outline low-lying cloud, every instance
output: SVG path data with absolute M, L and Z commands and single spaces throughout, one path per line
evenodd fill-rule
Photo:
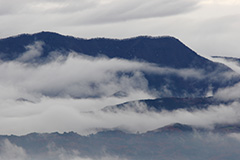
M 11 143 L 8 139 L 1 141 L 0 144 L 0 160 L 7 160 L 11 159 L 12 160 L 27 160 L 28 158 L 28 156 L 26 152 L 23 148 Z
M 33 103 L 25 101 L 16 102 L 14 101 L 6 101 L 5 104 L 1 103 L 1 123 L 0 121 L 1 134 L 24 134 L 32 132 L 52 132 L 56 131 L 61 132 L 70 131 L 74 131 L 84 135 L 95 132 L 99 129 L 108 128 L 108 129 L 115 128 L 123 129 L 132 132 L 144 132 L 168 125 L 174 123 L 179 123 L 203 127 L 210 128 L 217 124 L 234 124 L 240 122 L 240 116 L 239 103 L 235 102 L 227 106 L 223 105 L 219 106 L 211 106 L 207 109 L 201 110 L 188 111 L 181 109 L 170 112 L 170 111 L 155 112 L 147 110 L 143 104 L 136 104 L 136 107 L 140 107 L 141 112 L 135 112 L 132 107 L 128 110 L 111 112 L 100 111 L 105 106 L 115 104 L 128 100 L 132 98 L 136 98 L 134 94 L 125 98 L 116 98 L 86 99 L 76 99 L 42 98 L 40 103 Z
M 0 160 L 40 160 L 44 159 L 59 160 L 128 160 L 124 158 L 119 158 L 119 157 L 115 155 L 111 155 L 105 154 L 102 156 L 97 158 L 80 156 L 82 155 L 76 150 L 72 150 L 68 151 L 63 148 L 58 147 L 53 144 L 49 144 L 47 147 L 48 152 L 43 154 L 44 153 L 39 153 L 39 155 L 35 155 L 32 153 L 27 153 L 25 149 L 22 147 L 12 143 L 7 139 L 0 141 Z
M 237 73 L 240 74 L 240 63 L 236 61 L 232 60 L 224 59 L 224 57 L 214 58 L 216 57 L 213 58 L 209 57 L 207 57 L 213 61 L 218 62 L 224 64 L 229 67 Z
M 183 69 L 165 68 L 145 62 L 133 61 L 114 58 L 110 59 L 106 57 L 91 57 L 75 53 L 71 53 L 67 56 L 61 56 L 60 54 L 50 53 L 59 56 L 54 56 L 45 62 L 41 63 L 35 61 L 36 57 L 41 56 L 42 48 L 45 44 L 41 42 L 37 42 L 28 46 L 27 51 L 14 61 L 0 62 L 0 71 L 1 75 L 0 80 L 0 134 L 24 134 L 32 132 L 75 131 L 81 134 L 87 134 L 95 132 L 97 128 L 123 128 L 135 132 L 139 131 L 143 132 L 161 127 L 168 124 L 178 122 L 186 124 L 206 126 L 208 127 L 216 123 L 231 123 L 238 122 L 239 112 L 235 104 L 228 106 L 217 106 L 207 110 L 190 112 L 183 110 L 179 110 L 172 112 L 168 112 L 164 111 L 159 113 L 144 111 L 144 114 L 138 113 L 128 110 L 124 112 L 120 111 L 116 113 L 106 112 L 100 111 L 104 107 L 134 100 L 156 98 L 157 91 L 149 89 L 148 82 L 144 75 L 145 73 L 159 75 L 172 75 L 181 77 L 185 79 L 191 78 L 198 80 L 203 80 L 206 76 L 203 71 L 192 69 Z M 165 91 L 164 88 L 161 92 Z
M 42 54 L 44 42 L 37 41 L 33 44 L 26 47 L 27 51 L 18 57 L 15 61 L 3 62 L 0 65 L 0 71 L 1 75 L 0 80 L 0 86 L 4 92 L 0 92 L 0 99 L 13 98 L 17 99 L 20 98 L 24 98 L 34 102 L 36 97 L 46 96 L 53 97 L 73 97 L 77 98 L 110 96 L 117 92 L 122 91 L 128 93 L 136 91 L 142 91 L 149 94 L 148 85 L 148 81 L 144 78 L 144 73 L 147 73 L 159 75 L 175 75 L 186 79 L 190 78 L 201 79 L 205 78 L 204 72 L 200 70 L 190 69 L 176 69 L 156 66 L 156 65 L 143 62 L 133 61 L 113 58 L 112 60 L 105 57 L 89 57 L 85 55 L 80 55 L 76 53 L 71 53 L 65 57 L 60 55 L 56 52 L 50 53 L 50 62 L 41 64 L 36 62 L 38 57 Z
M 236 100 L 240 98 L 240 83 L 235 84 L 234 86 L 221 89 L 218 90 L 214 96 L 219 99 L 226 100 Z
M 103 110 L 104 112 L 100 113 L 96 113 L 96 115 L 100 114 L 104 117 L 111 116 L 111 122 L 114 122 L 119 125 L 114 126 L 116 127 L 118 126 L 136 133 L 137 131 L 144 132 L 158 128 L 163 127 L 170 124 L 178 123 L 190 125 L 198 127 L 211 129 L 217 124 L 236 124 L 240 122 L 240 117 L 239 119 L 240 114 L 239 103 L 237 102 L 228 105 L 210 106 L 206 109 L 196 109 L 192 111 L 188 111 L 185 109 L 179 109 L 172 111 L 163 110 L 160 112 L 156 112 L 153 110 L 149 110 L 147 105 L 143 102 L 136 102 L 133 104 L 125 104 L 124 107 L 118 109 L 118 108 Z M 128 124 L 127 121 L 131 121 L 131 124 Z M 123 124 L 122 122 L 126 120 Z

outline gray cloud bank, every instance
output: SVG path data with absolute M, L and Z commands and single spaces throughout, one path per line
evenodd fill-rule
M 124 0 L 98 0 L 100 1 L 92 0 L 80 0 L 82 1 L 74 0 L 48 1 L 44 0 L 37 1 L 35 0 L 25 0 L 20 4 L 15 1 L 15 4 L 13 1 L 9 2 L 1 0 L 0 2 L 1 6 L 0 10 L 1 10 L 0 14 L 3 15 L 22 15 L 30 13 L 36 15 L 42 14 L 46 14 L 56 16 L 57 14 L 61 14 L 57 16 L 69 17 L 67 15 L 72 14 L 71 18 L 72 22 L 76 22 L 81 24 L 98 23 L 106 23 L 113 22 L 126 21 L 134 19 L 142 19 L 147 18 L 167 16 L 174 15 L 187 12 L 196 8 L 197 1 L 193 0 L 181 0 L 177 1 L 173 0 L 147 0 L 149 1 L 139 0 L 128 1 Z M 64 20 L 67 21 L 67 18 Z

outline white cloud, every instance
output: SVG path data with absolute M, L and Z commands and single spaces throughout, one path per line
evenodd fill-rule
M 240 83 L 235 84 L 234 86 L 222 89 L 219 89 L 214 96 L 215 97 L 219 99 L 226 100 L 234 100 L 239 99 L 240 91 Z
M 215 58 L 207 57 L 210 59 L 215 62 L 218 62 L 223 64 L 227 66 L 237 73 L 240 74 L 240 67 L 238 62 L 235 62 L 230 60 L 226 60 L 223 58 Z
M 119 110 L 115 109 L 114 112 L 110 112 L 96 113 L 96 115 L 101 114 L 103 117 L 111 119 L 111 122 L 115 122 L 115 125 L 108 128 L 119 126 L 134 132 L 138 131 L 143 132 L 156 129 L 167 125 L 175 123 L 179 123 L 196 126 L 201 127 L 211 128 L 216 124 L 229 124 L 236 123 L 240 122 L 240 117 L 239 119 L 240 114 L 239 103 L 233 103 L 229 105 L 211 106 L 207 109 L 188 111 L 184 109 L 180 109 L 172 111 L 166 111 L 164 110 L 158 113 L 153 111 L 147 111 L 146 104 L 142 103 L 135 103 L 135 105 L 128 106 L 123 110 Z M 131 120 L 131 123 L 126 123 Z
M 22 148 L 16 145 L 11 143 L 10 141 L 6 139 L 7 140 L 2 141 L 0 144 L 0 160 L 27 160 L 28 158 L 28 157 L 25 150 Z
M 24 134 L 32 132 L 53 132 L 57 131 L 61 132 L 70 131 L 74 131 L 84 135 L 95 132 L 96 129 L 105 128 L 120 128 L 128 130 L 132 132 L 138 132 L 136 131 L 144 132 L 168 125 L 174 123 L 180 123 L 204 127 L 211 127 L 215 124 L 230 124 L 240 122 L 240 116 L 239 103 L 234 103 L 230 105 L 212 106 L 208 109 L 204 110 L 197 110 L 190 112 L 182 109 L 171 112 L 167 111 L 163 111 L 159 113 L 146 111 L 144 104 L 136 104 L 136 109 L 142 112 L 135 112 L 134 106 L 133 108 L 124 111 L 108 112 L 99 111 L 106 106 L 121 103 L 128 100 L 134 99 L 138 93 L 134 93 L 130 97 L 122 98 L 123 99 L 115 98 L 87 99 L 70 99 L 48 98 L 42 98 L 39 103 L 9 101 L 1 104 L 1 111 L 0 117 L 1 117 L 0 127 L 1 134 Z M 146 95 L 142 96 L 146 98 Z
M 228 135 L 230 137 L 240 142 L 240 134 L 238 133 L 232 133 Z
M 40 57 L 43 51 L 43 48 L 44 42 L 39 41 L 35 41 L 34 44 L 29 45 L 25 47 L 27 51 L 21 55 L 21 56 L 17 58 L 17 61 L 24 62 L 30 61 L 35 59 L 36 58 Z
M 43 43 L 37 41 L 34 45 L 28 46 L 29 50 L 16 60 L 18 61 L 2 62 L 0 65 L 0 72 L 2 76 L 0 78 L 0 85 L 3 90 L 9 90 L 8 95 L 4 92 L 0 92 L 1 98 L 11 98 L 11 93 L 14 98 L 24 98 L 33 101 L 35 100 L 31 98 L 42 96 L 40 95 L 54 97 L 58 96 L 65 97 L 74 97 L 79 98 L 101 96 L 110 96 L 117 92 L 122 91 L 128 93 L 138 91 L 149 92 L 148 87 L 148 82 L 144 77 L 143 72 L 161 75 L 177 75 L 186 79 L 190 78 L 201 79 L 205 77 L 201 70 L 164 68 L 158 67 L 156 65 L 142 62 L 124 60 L 122 59 L 110 59 L 103 57 L 98 57 L 96 58 L 79 55 L 73 53 L 66 57 L 62 57 L 60 56 L 47 63 L 42 64 L 20 63 L 27 61 L 34 62 L 35 56 L 41 55 L 42 47 Z M 119 72 L 125 73 L 119 77 Z M 20 97 L 16 97 L 18 93 Z

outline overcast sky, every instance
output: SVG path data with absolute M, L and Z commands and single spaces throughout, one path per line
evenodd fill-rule
M 202 55 L 219 55 L 240 57 L 240 46 L 238 43 L 240 36 L 240 0 L 20 0 L 12 0 L 8 1 L 4 0 L 0 0 L 0 37 L 2 38 L 23 33 L 33 33 L 43 31 L 51 31 L 66 35 L 71 35 L 77 37 L 89 38 L 96 37 L 123 38 L 141 35 L 150 35 L 155 36 L 170 35 L 178 38 L 195 51 Z

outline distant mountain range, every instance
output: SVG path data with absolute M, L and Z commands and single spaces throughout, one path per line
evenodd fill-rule
M 58 133 L 33 133 L 23 136 L 0 136 L 0 141 L 6 143 L 6 139 L 8 139 L 7 144 L 16 145 L 28 153 L 28 158 L 36 160 L 41 159 L 49 160 L 58 159 L 62 157 L 68 158 L 74 155 L 83 158 L 101 159 L 101 157 L 113 155 L 123 159 L 133 160 L 137 159 L 141 160 L 152 159 L 164 159 L 168 160 L 175 159 L 182 159 L 213 160 L 211 159 L 223 160 L 227 159 L 236 160 L 240 157 L 239 148 L 239 143 L 227 135 L 240 133 L 240 126 L 223 125 L 217 126 L 213 129 L 197 128 L 192 126 L 176 123 L 151 131 L 144 133 L 128 133 L 118 130 L 104 130 L 88 136 L 82 136 L 73 132 L 67 132 L 62 134 Z

